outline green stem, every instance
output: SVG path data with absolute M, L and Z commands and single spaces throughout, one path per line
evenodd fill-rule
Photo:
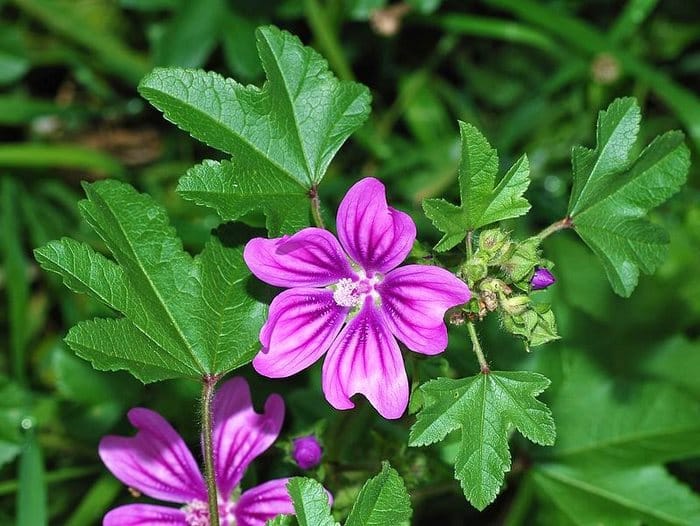
M 321 50 L 328 60 L 330 65 L 341 80 L 354 80 L 354 76 L 350 67 L 344 56 L 343 50 L 333 30 L 333 24 L 330 23 L 323 8 L 317 0 L 304 0 L 304 4 L 307 20 L 313 34 Z
M 320 199 L 318 194 L 318 190 L 316 185 L 314 185 L 309 192 L 309 194 L 311 201 L 311 207 L 313 219 L 315 224 L 318 228 L 325 229 L 325 225 L 322 218 L 320 207 L 321 209 Z
M 486 374 L 490 373 L 490 368 L 486 360 L 484 353 L 477 336 L 475 328 L 473 322 L 467 322 L 467 326 L 471 341 L 472 342 L 473 350 L 477 357 L 482 373 Z
M 469 230 L 467 233 L 466 240 L 466 249 L 467 259 L 471 259 L 473 255 L 472 243 L 473 237 L 473 230 Z
M 219 376 L 206 375 L 203 379 L 203 384 L 201 404 L 202 418 L 202 432 L 204 439 L 204 452 L 205 474 L 208 495 L 209 521 L 210 526 L 219 526 L 218 501 L 216 482 L 216 475 L 214 467 L 212 432 L 212 401 L 214 396 L 215 386 Z
M 560 230 L 571 228 L 573 227 L 573 222 L 572 218 L 568 216 L 558 221 L 557 221 L 544 229 L 536 236 L 541 240 L 543 240 L 552 234 Z

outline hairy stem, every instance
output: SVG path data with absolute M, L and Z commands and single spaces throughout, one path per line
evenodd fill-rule
M 319 228 L 326 229 L 321 215 L 321 206 L 320 199 L 318 195 L 317 185 L 313 185 L 309 192 L 309 196 L 311 200 L 311 206 L 312 214 L 315 225 Z
M 218 501 L 216 482 L 216 475 L 214 467 L 213 442 L 212 439 L 212 401 L 214 396 L 215 386 L 219 377 L 208 375 L 203 378 L 203 385 L 201 401 L 202 423 L 202 434 L 204 438 L 204 452 L 205 476 L 207 487 L 209 515 L 209 522 L 210 526 L 219 526 Z
M 567 217 L 555 222 L 541 231 L 537 236 L 541 240 L 545 239 L 550 235 L 560 230 L 571 228 L 573 227 L 573 221 L 571 217 L 567 216 Z
M 490 368 L 486 360 L 484 353 L 477 336 L 475 328 L 473 322 L 467 322 L 467 326 L 471 341 L 472 342 L 473 350 L 477 357 L 482 373 L 486 374 L 490 373 Z
M 466 250 L 467 258 L 471 260 L 473 253 L 472 243 L 473 237 L 473 230 L 469 230 L 467 233 L 465 246 L 466 244 Z

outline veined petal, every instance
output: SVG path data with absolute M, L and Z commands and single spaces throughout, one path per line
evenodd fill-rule
M 203 478 L 191 453 L 180 436 L 165 419 L 155 412 L 144 408 L 134 408 L 128 412 L 129 421 L 140 431 L 133 437 L 106 436 L 99 443 L 99 455 L 110 471 L 125 484 L 153 498 L 174 502 L 184 503 L 193 500 L 206 500 L 206 490 Z
M 132 504 L 118 507 L 108 512 L 103 519 L 103 526 L 187 526 L 187 522 L 183 511 L 179 509 L 162 506 L 142 504 Z
M 356 276 L 336 238 L 326 230 L 315 228 L 306 228 L 291 236 L 270 239 L 256 238 L 249 241 L 244 250 L 244 259 L 253 274 L 266 283 L 284 288 L 299 287 L 320 287 L 330 285 L 342 279 Z
M 286 488 L 289 478 L 283 478 L 270 481 L 245 491 L 241 496 L 234 511 L 237 526 L 264 526 L 266 522 L 280 514 L 294 515 L 294 506 Z
M 387 324 L 394 335 L 412 351 L 432 355 L 444 351 L 447 346 L 447 331 L 444 321 L 445 312 L 450 308 L 467 302 L 471 297 L 471 293 L 467 285 L 451 273 L 439 267 L 423 265 L 407 265 L 389 272 L 376 288 L 382 299 L 381 309 Z
M 350 309 L 338 305 L 333 298 L 333 291 L 307 288 L 295 288 L 283 292 L 274 299 L 271 305 L 268 319 L 261 331 L 260 340 L 264 349 L 253 359 L 253 366 L 262 375 L 273 378 L 288 377 L 306 368 L 318 360 L 328 349 L 340 330 Z
M 341 333 L 330 348 L 323 366 L 322 379 L 324 393 L 330 404 L 337 409 L 349 409 L 355 407 L 349 397 L 361 392 L 384 418 L 393 419 L 401 417 L 406 408 L 408 400 L 408 383 L 402 357 L 397 343 L 388 328 L 382 314 L 374 305 L 371 297 L 367 297 L 364 305 L 358 314 Z
M 416 236 L 416 227 L 410 216 L 387 205 L 384 185 L 375 178 L 364 178 L 349 189 L 339 207 L 337 215 L 337 227 L 339 240 L 346 251 L 368 274 L 376 271 L 385 273 L 399 265 L 406 257 L 410 251 Z
M 283 423 L 285 410 L 284 403 L 279 395 L 270 395 L 266 401 L 263 415 L 256 413 L 252 405 L 250 390 L 245 379 L 237 377 L 223 383 L 216 393 L 213 403 L 213 441 L 217 487 L 222 499 L 228 499 L 232 491 L 240 482 L 249 464 L 258 456 L 270 447 L 277 438 Z

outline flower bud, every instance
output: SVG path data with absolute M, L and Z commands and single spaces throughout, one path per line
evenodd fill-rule
M 462 267 L 461 271 L 461 275 L 465 277 L 470 285 L 471 285 L 485 278 L 489 272 L 485 261 L 478 257 L 474 257 L 467 260 Z
M 546 268 L 542 267 L 537 267 L 530 282 L 533 290 L 538 290 L 545 289 L 557 281 L 556 280 L 552 273 Z
M 507 297 L 502 297 L 501 302 L 501 306 L 508 314 L 513 315 L 519 315 L 525 312 L 530 301 L 530 297 L 523 295 L 519 295 L 506 298 Z
M 320 463 L 322 456 L 322 449 L 318 441 L 314 435 L 308 435 L 310 436 L 301 437 L 293 440 L 293 447 L 292 456 L 297 465 L 302 469 L 307 470 L 314 468 Z
M 479 250 L 485 252 L 488 257 L 489 263 L 495 264 L 509 251 L 513 244 L 510 240 L 510 235 L 498 229 L 493 229 L 484 231 L 479 235 Z

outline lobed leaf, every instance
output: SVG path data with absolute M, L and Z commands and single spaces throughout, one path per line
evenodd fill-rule
M 444 235 L 434 249 L 444 251 L 454 247 L 465 237 L 468 230 L 474 230 L 503 220 L 520 216 L 528 212 L 530 205 L 523 196 L 529 185 L 529 163 L 526 156 L 521 157 L 510 169 L 496 185 L 496 178 L 498 171 L 498 158 L 496 150 L 492 148 L 484 136 L 472 125 L 460 121 L 460 128 L 462 144 L 462 155 L 458 173 L 461 202 L 461 206 L 456 206 L 442 199 L 427 199 L 422 203 L 425 214 Z
M 637 139 L 641 114 L 635 99 L 625 98 L 614 101 L 598 118 L 596 148 L 592 150 L 582 147 L 574 148 L 572 155 L 574 182 L 568 210 L 576 232 L 601 260 L 614 291 L 621 296 L 629 296 L 637 285 L 639 272 L 652 273 L 665 258 L 669 240 L 666 231 L 646 220 L 646 214 L 676 193 L 685 182 L 689 165 L 689 154 L 682 132 L 672 131 L 658 137 L 634 159 L 633 152 Z
M 504 473 L 510 469 L 511 459 L 508 443 L 508 434 L 511 426 L 515 426 L 523 436 L 538 444 L 553 445 L 556 433 L 551 413 L 546 405 L 535 398 L 549 386 L 549 380 L 543 376 L 533 372 L 492 372 L 458 380 L 442 378 L 430 381 L 420 387 L 423 397 L 423 409 L 418 413 L 416 422 L 410 431 L 409 446 L 428 445 L 444 439 L 448 433 L 461 428 L 462 437 L 455 465 L 455 475 L 460 481 L 466 497 L 477 509 L 482 510 L 495 499 L 504 481 Z
M 299 212 L 300 198 L 321 181 L 333 157 L 349 135 L 361 125 L 369 114 L 370 95 L 366 87 L 356 83 L 337 80 L 329 70 L 326 61 L 311 48 L 303 46 L 297 37 L 271 26 L 259 28 L 256 33 L 259 54 L 268 79 L 262 88 L 242 85 L 211 72 L 174 68 L 157 68 L 142 80 L 138 91 L 169 119 L 196 138 L 233 156 L 235 169 L 235 182 L 231 165 L 205 165 L 190 172 L 179 188 L 184 197 L 217 209 L 225 219 L 235 219 L 243 213 L 222 204 L 228 199 L 250 209 L 261 209 L 267 216 L 272 235 L 291 230 L 291 225 L 280 220 L 286 214 L 309 221 L 309 202 L 304 203 L 305 216 Z
M 184 376 L 198 376 L 227 372 L 250 361 L 257 348 L 257 336 L 266 312 L 265 305 L 251 296 L 247 289 L 250 274 L 243 260 L 241 248 L 225 247 L 218 238 L 213 237 L 199 256 L 194 258 L 185 252 L 163 209 L 145 194 L 139 194 L 127 184 L 107 180 L 84 186 L 88 199 L 80 203 L 81 214 L 103 240 L 114 257 L 114 262 L 87 246 L 70 239 L 54 241 L 35 251 L 35 256 L 44 269 L 61 275 L 65 284 L 76 292 L 89 294 L 121 314 L 123 318 L 81 322 L 69 331 L 66 341 L 78 355 L 91 361 L 96 368 L 107 370 L 125 369 L 144 382 Z

